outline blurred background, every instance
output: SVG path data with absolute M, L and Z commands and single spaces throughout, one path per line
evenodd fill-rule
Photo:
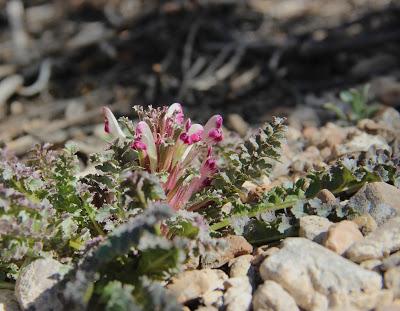
M 338 91 L 360 84 L 370 83 L 373 97 L 386 105 L 398 107 L 400 101 L 400 1 L 380 0 L 194 0 L 190 1 L 178 0 L 164 1 L 158 0 L 26 0 L 0 0 L 0 140 L 19 155 L 23 155 L 36 143 L 48 142 L 61 146 L 71 140 L 78 144 L 83 157 L 103 148 L 101 106 L 107 105 L 119 116 L 133 117 L 131 106 L 136 105 L 160 106 L 178 102 L 182 103 L 186 112 L 197 120 L 203 121 L 213 113 L 223 113 L 231 127 L 244 127 L 268 120 L 272 115 L 287 116 L 301 122 L 314 118 L 315 109 L 321 109 L 322 104 L 333 100 Z

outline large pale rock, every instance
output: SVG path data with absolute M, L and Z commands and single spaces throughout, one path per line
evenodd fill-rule
M 14 294 L 14 291 L 7 289 L 0 289 L 0 311 L 19 311 L 20 309 L 16 298 Z
M 346 255 L 349 259 L 355 262 L 361 262 L 370 259 L 380 259 L 387 256 L 391 253 L 400 249 L 400 217 L 396 217 L 388 221 L 379 228 L 367 236 L 362 240 L 355 243 L 347 250 Z
M 231 278 L 225 281 L 224 285 L 226 289 L 224 296 L 224 305 L 226 306 L 225 311 L 244 311 L 249 310 L 251 306 L 252 294 L 252 287 L 247 277 L 234 277 L 236 278 Z
M 61 273 L 63 265 L 54 259 L 46 258 L 38 259 L 29 264 L 21 270 L 17 279 L 15 289 L 15 294 L 22 309 L 29 309 L 45 311 L 50 310 L 54 311 L 58 310 L 62 310 L 62 305 L 57 296 L 57 290 L 56 286 L 62 278 Z
M 201 259 L 201 266 L 205 268 L 218 268 L 229 262 L 231 260 L 236 257 L 252 253 L 253 249 L 252 245 L 242 236 L 231 235 L 225 238 L 219 239 L 220 245 L 215 251 L 205 254 Z
M 352 221 L 358 225 L 358 227 L 363 234 L 363 235 L 367 235 L 372 232 L 376 230 L 378 226 L 374 218 L 369 214 L 362 214 L 364 215 L 359 215 L 353 218 Z
M 360 263 L 360 267 L 361 267 L 368 270 L 374 271 L 379 273 L 381 272 L 382 262 L 381 260 L 375 259 L 369 259 L 371 260 L 367 260 Z
M 303 238 L 287 238 L 283 243 L 282 249 L 268 257 L 260 266 L 260 272 L 263 280 L 272 280 L 280 284 L 295 300 L 300 307 L 306 310 L 327 310 L 331 308 L 341 308 L 346 311 L 355 306 L 367 309 L 375 307 L 381 297 L 382 277 L 377 273 L 365 270 L 353 263 L 331 251 L 313 242 Z
M 341 255 L 353 244 L 357 241 L 363 240 L 363 236 L 359 230 L 357 224 L 351 221 L 345 220 L 331 226 L 328 231 L 326 239 L 324 243 L 325 247 Z
M 393 294 L 391 290 L 385 289 L 380 290 L 372 292 L 367 295 L 363 293 L 354 293 L 349 296 L 344 296 L 340 293 L 332 294 L 332 308 L 328 308 L 329 311 L 340 311 L 344 310 L 349 311 L 363 311 L 376 310 L 376 308 L 382 305 L 390 304 L 393 300 Z
M 397 133 L 400 129 L 400 113 L 395 109 L 391 107 L 386 107 L 375 116 L 375 120 L 381 125 L 391 129 Z
M 351 207 L 361 214 L 370 214 L 375 220 L 379 226 L 381 225 L 389 219 L 395 217 L 396 215 L 400 215 L 400 190 L 393 186 L 382 182 L 375 182 L 364 185 L 350 200 L 349 204 Z
M 195 270 L 182 272 L 171 279 L 171 283 L 167 285 L 168 290 L 174 295 L 176 296 L 178 301 L 182 303 L 186 302 L 192 299 L 198 298 L 215 290 L 219 289 L 223 289 L 223 285 L 224 281 L 228 278 L 226 274 L 220 270 L 205 269 L 201 270 Z
M 209 292 L 203 295 L 201 298 L 202 303 L 207 307 L 215 307 L 218 309 L 223 306 L 223 296 L 224 294 L 222 290 L 214 290 L 216 291 Z
M 309 215 L 300 218 L 299 236 L 311 240 L 320 244 L 325 240 L 329 227 L 333 224 L 326 218 L 314 215 Z
M 267 280 L 263 284 L 259 286 L 253 296 L 252 302 L 254 311 L 295 311 L 299 310 L 294 299 L 276 282 Z
M 383 306 L 378 308 L 378 309 L 375 310 L 378 311 L 400 311 L 400 301 L 398 302 L 394 302 L 390 304 L 387 304 Z
M 392 268 L 385 272 L 384 277 L 384 279 L 385 287 L 392 290 L 395 298 L 400 298 L 400 267 L 394 267 L 396 268 Z
M 360 152 L 364 152 L 368 151 L 371 147 L 375 147 L 376 149 L 391 150 L 391 149 L 383 137 L 376 135 L 371 135 L 360 131 L 356 131 L 350 140 L 343 144 L 334 146 L 334 152 L 337 157 L 342 156 L 347 154 L 351 154 Z
M 228 265 L 230 268 L 229 276 L 232 278 L 237 277 L 242 277 L 247 276 L 245 277 L 253 278 L 254 276 L 254 269 L 252 265 L 252 260 L 255 258 L 251 255 L 243 255 L 238 257 L 231 260 Z
M 391 269 L 391 268 L 400 267 L 400 251 L 399 251 L 384 259 L 382 263 L 382 269 L 385 271 Z
M 275 252 L 279 251 L 279 248 L 277 247 L 272 247 L 265 245 L 257 248 L 256 249 L 254 252 L 254 257 L 252 261 L 252 264 L 256 266 L 259 266 L 264 259 L 269 256 Z

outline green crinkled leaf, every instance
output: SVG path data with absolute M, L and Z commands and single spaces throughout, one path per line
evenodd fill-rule
M 123 284 L 118 281 L 111 281 L 102 289 L 100 297 L 100 301 L 104 306 L 104 310 L 109 311 L 125 311 L 129 310 L 136 311 L 136 310 L 140 311 L 141 309 L 136 303 L 134 299 L 133 294 L 134 286 L 127 284 Z
M 159 284 L 155 282 L 150 281 L 147 277 L 143 277 L 139 279 L 140 283 L 140 286 L 137 286 L 134 294 L 137 302 L 140 304 L 143 311 L 151 310 L 158 311 L 181 311 L 182 307 L 171 294 L 167 293 L 164 287 Z
M 387 151 L 379 150 L 374 154 L 364 153 L 357 159 L 353 159 L 345 158 L 340 160 L 335 164 L 329 167 L 327 170 L 314 172 L 306 176 L 310 179 L 310 184 L 306 192 L 307 197 L 314 197 L 321 189 L 327 189 L 336 194 L 345 192 L 354 193 L 365 184 L 370 182 L 383 181 L 391 184 L 395 184 L 400 175 L 399 166 L 391 158 Z
M 25 261 L 31 260 L 42 255 L 46 252 L 50 252 L 55 257 L 74 257 L 77 245 L 90 237 L 90 223 L 88 215 L 84 209 L 84 201 L 80 196 L 77 186 L 77 179 L 76 174 L 79 168 L 77 159 L 74 153 L 74 149 L 70 147 L 59 151 L 50 150 L 50 146 L 42 146 L 32 151 L 28 160 L 23 162 L 1 150 L 0 159 L 0 202 L 2 202 L 0 209 L 0 248 L 3 250 L 0 257 L 0 273 L 11 274 L 7 271 L 1 271 L 13 264 L 19 266 Z M 3 179 L 6 170 L 7 179 Z
M 109 311 L 145 311 L 149 310 L 160 311 L 178 311 L 182 310 L 182 306 L 177 303 L 175 298 L 167 294 L 165 289 L 161 286 L 152 282 L 145 278 L 141 278 L 135 286 L 128 284 L 124 284 L 118 281 L 110 281 L 101 291 L 100 299 L 101 305 L 96 307 Z
M 172 220 L 167 222 L 168 228 L 168 235 L 171 237 L 179 236 L 191 239 L 195 239 L 198 235 L 200 230 L 198 226 L 188 219 L 187 219 L 180 217 L 178 219 Z
M 212 186 L 205 191 L 200 193 L 198 197 L 209 199 L 210 206 L 220 208 L 224 205 L 229 204 L 233 204 L 238 205 L 240 200 L 246 196 L 246 190 L 242 188 L 243 183 L 247 181 L 253 181 L 257 183 L 258 179 L 262 176 L 268 176 L 272 168 L 272 162 L 279 160 L 281 143 L 283 139 L 286 128 L 283 123 L 284 119 L 276 118 L 269 124 L 267 124 L 262 128 L 252 137 L 238 146 L 231 146 L 232 150 L 226 149 L 220 149 L 219 154 L 222 158 L 219 172 L 213 176 Z M 211 208 L 204 212 L 209 216 L 212 216 L 211 221 L 216 222 L 215 213 L 208 213 Z M 223 218 L 222 212 L 219 216 Z M 238 212 L 234 210 L 234 215 Z
M 369 104 L 369 85 L 367 85 L 362 88 L 358 89 L 352 89 L 345 91 L 340 92 L 339 96 L 340 100 L 344 103 L 344 106 L 339 106 L 335 104 L 331 103 L 325 104 L 325 108 L 334 112 L 339 119 L 346 122 L 351 123 L 355 123 L 363 119 L 370 118 L 379 110 L 379 106 L 375 104 Z
M 157 206 L 148 209 L 141 214 L 115 229 L 110 235 L 95 248 L 85 255 L 81 262 L 70 275 L 63 291 L 69 310 L 83 310 L 90 303 L 93 293 L 92 287 L 101 286 L 102 280 L 111 278 L 110 272 L 102 273 L 103 269 L 116 268 L 115 275 L 117 281 L 128 281 L 137 288 L 139 280 L 141 276 L 146 276 L 150 279 L 158 279 L 166 274 L 166 272 L 176 269 L 179 263 L 184 260 L 180 249 L 184 249 L 182 245 L 177 246 L 171 241 L 157 235 L 157 226 L 164 220 L 172 215 L 168 206 Z M 139 251 L 138 255 L 134 256 L 134 250 Z M 138 305 L 144 305 L 140 301 Z M 124 270 L 125 269 L 124 273 L 119 273 Z
M 145 275 L 153 279 L 164 279 L 173 272 L 177 272 L 177 268 L 182 261 L 182 251 L 169 245 L 167 248 L 160 247 L 158 248 L 153 248 L 142 250 L 139 259 L 138 268 L 138 273 L 141 275 Z
M 254 245 L 264 245 L 267 243 L 275 242 L 287 237 L 296 235 L 298 230 L 295 226 L 292 226 L 286 230 L 282 233 L 277 230 L 278 225 L 280 220 L 277 217 L 277 219 L 269 223 L 264 222 L 256 219 L 252 219 L 245 228 L 243 236 L 245 237 L 247 241 Z

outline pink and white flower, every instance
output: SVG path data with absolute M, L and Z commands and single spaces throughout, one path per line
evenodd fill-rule
M 103 107 L 102 112 L 103 110 L 104 122 L 104 130 L 106 133 L 111 135 L 114 139 L 118 138 L 121 139 L 125 139 L 126 137 L 119 125 L 118 122 L 115 117 L 111 111 L 108 107 Z
M 210 145 L 215 144 L 222 141 L 223 139 L 223 134 L 222 127 L 223 119 L 221 115 L 214 115 L 209 119 L 204 128 L 204 131 L 202 139 L 208 144 Z
M 137 151 L 140 166 L 152 173 L 167 173 L 167 180 L 162 184 L 169 203 L 175 210 L 185 207 L 192 196 L 210 183 L 213 176 L 217 171 L 217 162 L 212 155 L 212 146 L 223 140 L 222 124 L 224 119 L 219 115 L 215 115 L 209 119 L 204 127 L 200 124 L 192 123 L 190 119 L 185 119 L 182 107 L 179 103 L 175 103 L 167 108 L 161 108 L 155 109 L 150 107 L 146 110 L 137 108 L 141 120 L 137 123 L 131 144 L 132 148 Z M 120 139 L 128 139 L 119 126 L 115 118 L 109 109 L 105 107 L 103 111 L 105 115 L 105 131 Z M 193 177 L 192 172 L 197 166 L 199 175 Z
M 150 172 L 156 172 L 157 168 L 157 160 L 158 162 L 157 154 L 157 150 L 153 134 L 148 124 L 144 121 L 140 121 L 136 126 L 135 139 L 132 145 L 132 147 L 136 149 L 140 152 L 145 152 L 145 153 L 149 160 L 150 168 Z

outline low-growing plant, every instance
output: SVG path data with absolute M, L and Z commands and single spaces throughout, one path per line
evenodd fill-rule
M 83 310 L 87 308 L 91 310 L 181 310 L 182 308 L 173 297 L 166 293 L 165 289 L 157 282 L 166 278 L 172 273 L 178 271 L 180 264 L 185 260 L 185 243 L 180 240 L 171 241 L 159 235 L 159 223 L 172 215 L 171 209 L 167 206 L 158 205 L 147 209 L 143 214 L 131 219 L 126 223 L 122 225 L 96 246 L 89 249 L 74 270 L 69 273 L 61 289 L 64 300 L 65 308 L 69 310 Z
M 69 257 L 94 235 L 102 232 L 96 221 L 94 208 L 87 196 L 80 186 L 76 174 L 78 170 L 78 163 L 73 149 L 68 147 L 62 151 L 57 152 L 49 149 L 49 145 L 35 149 L 28 161 L 24 163 L 2 149 L 0 164 L 0 240 L 1 256 L 0 260 L 1 278 L 11 277 L 17 273 L 19 267 L 27 260 L 42 256 Z
M 57 151 L 46 145 L 35 149 L 26 161 L 21 161 L 2 149 L 0 156 L 0 280 L 9 282 L 16 277 L 20 268 L 35 258 L 49 256 L 75 267 L 65 279 L 64 299 L 70 309 L 101 308 L 109 310 L 125 310 L 127 305 L 131 309 L 158 310 L 161 305 L 170 306 L 170 311 L 180 307 L 169 298 L 157 283 L 178 270 L 187 253 L 193 250 L 187 243 L 187 239 L 204 241 L 207 237 L 233 233 L 245 236 L 252 243 L 259 244 L 277 240 L 285 236 L 297 234 L 298 219 L 305 214 L 317 214 L 337 220 L 350 216 L 354 211 L 339 202 L 324 204 L 314 197 L 322 189 L 328 189 L 338 196 L 346 198 L 368 182 L 381 181 L 400 186 L 399 161 L 387 151 L 374 151 L 357 157 L 341 159 L 323 171 L 310 172 L 305 178 L 270 189 L 249 193 L 245 185 L 250 182 L 257 187 L 270 174 L 275 162 L 279 161 L 281 144 L 286 130 L 283 119 L 275 118 L 247 140 L 223 141 L 222 117 L 216 114 L 203 126 L 185 118 L 180 104 L 174 104 L 169 107 L 144 109 L 135 107 L 140 120 L 136 124 L 126 118 L 116 119 L 108 108 L 104 108 L 105 130 L 110 141 L 107 151 L 90 156 L 90 165 L 94 166 L 94 172 L 81 176 L 75 149 L 71 146 Z
M 394 156 L 387 150 L 378 150 L 372 149 L 367 152 L 363 152 L 358 157 L 351 156 L 340 159 L 327 169 L 310 173 L 307 177 L 309 181 L 309 185 L 306 192 L 306 197 L 314 197 L 321 189 L 327 189 L 336 195 L 345 193 L 348 196 L 354 193 L 367 183 L 371 182 L 382 181 L 400 188 L 400 172 L 399 159 Z
M 373 117 L 380 107 L 376 104 L 371 104 L 369 97 L 369 85 L 367 85 L 362 88 L 358 89 L 352 89 L 345 91 L 340 92 L 339 96 L 344 105 L 343 108 L 337 105 L 332 103 L 328 103 L 324 105 L 325 108 L 335 113 L 337 118 L 342 121 L 347 122 L 352 124 L 364 119 Z
M 352 216 L 356 213 L 350 206 L 341 204 L 339 200 L 335 203 L 325 204 L 315 197 L 320 190 L 328 189 L 338 197 L 348 198 L 368 182 L 382 181 L 400 188 L 400 170 L 399 159 L 386 150 L 376 150 L 372 149 L 357 156 L 344 157 L 338 160 L 323 170 L 311 172 L 305 177 L 299 179 L 293 184 L 289 183 L 272 189 L 260 195 L 255 201 L 234 203 L 228 213 L 222 218 L 211 224 L 209 229 L 216 230 L 225 230 L 229 228 L 237 234 L 245 235 L 248 240 L 254 243 L 264 243 L 277 240 L 285 236 L 297 235 L 298 218 L 308 214 L 314 214 L 330 218 L 335 221 Z
M 176 210 L 187 208 L 188 202 L 192 195 L 208 185 L 211 179 L 217 170 L 217 162 L 213 154 L 213 146 L 223 139 L 222 125 L 223 121 L 221 115 L 215 115 L 209 119 L 205 126 L 196 123 L 192 123 L 190 119 L 185 119 L 181 105 L 176 103 L 168 107 L 155 109 L 150 106 L 146 111 L 141 107 L 134 107 L 140 120 L 135 126 L 127 118 L 120 120 L 125 129 L 125 133 L 121 128 L 118 122 L 108 108 L 104 108 L 105 120 L 105 131 L 121 142 L 129 142 L 130 146 L 135 152 L 135 166 L 159 177 L 169 205 Z

